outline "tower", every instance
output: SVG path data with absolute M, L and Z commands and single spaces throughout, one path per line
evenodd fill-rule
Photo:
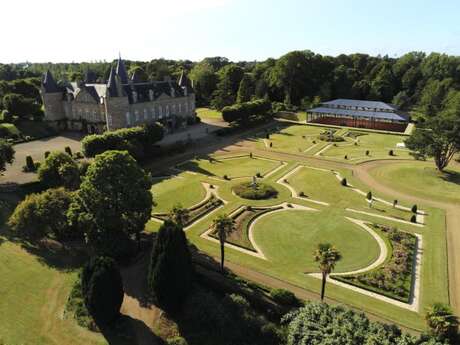
M 40 91 L 41 96 L 43 101 L 45 115 L 43 119 L 58 128 L 58 121 L 65 120 L 65 113 L 63 105 L 63 90 L 59 88 L 52 75 L 49 69 L 44 75 L 41 86 Z
M 129 101 L 122 84 L 122 77 L 118 75 L 112 66 L 107 84 L 107 89 L 105 101 L 105 109 L 108 129 L 112 130 L 130 126 Z M 117 70 L 123 70 L 125 74 L 124 65 L 120 58 L 117 65 Z

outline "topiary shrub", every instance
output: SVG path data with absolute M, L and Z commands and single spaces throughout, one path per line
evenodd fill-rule
M 373 196 L 371 191 L 369 191 L 366 196 L 366 199 L 370 201 L 371 200 L 373 199 Z
M 368 156 L 370 155 L 370 151 L 368 150 L 367 149 L 365 153 L 367 157 Z
M 345 155 L 344 158 L 346 160 L 348 160 L 348 155 Z
M 305 195 L 306 194 L 302 191 L 300 191 L 299 194 L 299 196 L 304 197 Z
M 262 176 L 260 172 L 257 172 L 256 175 L 256 177 L 261 178 Z
M 416 204 L 414 204 L 411 209 L 411 210 L 415 215 L 417 212 L 418 208 Z
M 414 213 L 411 217 L 410 222 L 413 223 L 417 223 L 416 215 Z
M 254 186 L 252 182 L 244 182 L 234 186 L 232 190 L 237 195 L 242 198 L 253 200 L 267 199 L 275 197 L 279 193 L 276 189 L 270 185 L 263 183 L 256 183 Z
M 64 150 L 69 156 L 72 156 L 72 151 L 70 147 L 68 146 L 66 146 Z
M 50 153 L 50 151 L 45 151 L 44 156 L 45 159 L 48 158 L 48 157 Z
M 37 167 L 35 163 L 34 162 L 33 158 L 29 155 L 27 156 L 26 157 L 26 163 L 24 167 L 23 165 L 23 171 L 26 172 L 35 172 L 37 169 Z
M 120 308 L 123 301 L 124 294 L 123 289 L 122 279 L 117 265 L 113 259 L 108 257 L 95 257 L 90 260 L 83 269 L 81 277 L 82 292 L 86 307 L 98 326 L 104 327 L 114 322 L 120 316 Z
M 342 186 L 347 186 L 347 179 L 346 178 L 342 178 L 341 183 Z
M 272 289 L 270 292 L 270 297 L 276 302 L 282 305 L 286 306 L 295 307 L 300 305 L 301 303 L 299 299 L 295 296 L 295 294 L 290 291 L 283 289 Z
M 389 156 L 394 156 L 394 151 L 393 150 L 389 150 Z
M 229 180 L 229 178 L 226 174 L 224 176 L 223 174 L 223 178 L 226 180 Z

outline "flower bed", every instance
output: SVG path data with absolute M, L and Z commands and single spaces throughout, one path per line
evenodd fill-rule
M 277 196 L 278 192 L 275 188 L 270 185 L 263 183 L 257 182 L 254 186 L 252 182 L 244 182 L 233 187 L 233 192 L 237 195 L 242 198 L 254 200 L 268 199 Z
M 408 303 L 410 298 L 416 245 L 417 239 L 413 234 L 408 233 L 386 226 L 374 224 L 372 227 L 386 236 L 391 244 L 392 250 L 390 258 L 382 265 L 374 270 L 361 274 L 346 276 L 333 276 L 334 279 L 371 291 L 375 292 L 403 302 Z

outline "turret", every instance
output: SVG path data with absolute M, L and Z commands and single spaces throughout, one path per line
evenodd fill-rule
M 63 105 L 63 90 L 58 86 L 53 77 L 49 69 L 44 75 L 42 81 L 40 92 L 43 101 L 44 109 L 44 121 L 55 122 L 59 120 L 65 119 L 65 113 Z

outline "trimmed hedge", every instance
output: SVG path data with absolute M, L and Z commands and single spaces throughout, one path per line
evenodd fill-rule
M 271 112 L 271 104 L 268 100 L 260 99 L 258 100 L 235 104 L 231 106 L 227 106 L 222 109 L 222 115 L 223 119 L 227 122 L 248 122 L 251 116 L 259 115 L 266 115 Z
M 251 182 L 244 182 L 233 187 L 233 192 L 240 197 L 247 199 L 255 200 L 266 199 L 274 197 L 278 194 L 278 191 L 273 187 L 267 184 L 258 182 L 254 187 Z
M 95 134 L 86 136 L 82 142 L 82 148 L 83 154 L 87 157 L 92 157 L 109 150 L 127 150 L 131 155 L 137 159 L 141 159 L 145 157 L 146 151 L 151 148 L 154 144 L 162 139 L 164 135 L 163 127 L 158 123 L 138 127 L 126 128 L 103 133 L 99 135 Z

